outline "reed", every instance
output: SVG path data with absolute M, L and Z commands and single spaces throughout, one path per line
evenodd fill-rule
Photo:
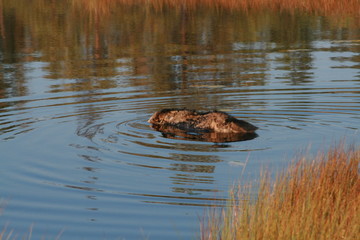
M 150 6 L 160 10 L 167 7 L 194 9 L 201 7 L 221 8 L 233 10 L 243 10 L 247 11 L 258 10 L 273 10 L 288 11 L 292 12 L 297 11 L 304 11 L 323 15 L 344 14 L 354 14 L 359 15 L 360 11 L 360 1 L 358 0 L 298 0 L 229 0 L 105 0 L 101 1 L 93 0 L 87 0 L 87 5 L 107 5 L 116 2 L 129 5 Z
M 212 210 L 207 220 L 201 223 L 201 240 L 266 239 L 320 240 L 324 239 L 357 239 L 360 235 L 360 182 L 359 173 L 360 149 L 345 149 L 341 146 L 332 149 L 327 153 L 320 154 L 310 161 L 303 157 L 295 162 L 285 171 L 277 176 L 276 180 L 271 185 L 268 173 L 262 175 L 255 200 L 251 200 L 251 188 L 240 186 L 231 191 L 228 207 L 216 213 Z

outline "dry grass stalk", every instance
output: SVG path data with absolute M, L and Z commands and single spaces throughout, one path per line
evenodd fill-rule
M 331 150 L 326 154 L 319 154 L 313 161 L 308 161 L 304 158 L 291 165 L 287 171 L 279 175 L 274 184 L 270 184 L 269 178 L 266 174 L 261 177 L 261 181 L 256 200 L 250 201 L 250 190 L 240 187 L 231 191 L 230 202 L 236 202 L 218 214 L 212 213 L 207 222 L 202 223 L 201 240 L 268 239 L 320 240 L 325 239 L 357 239 L 360 235 L 360 183 L 359 172 L 360 150 L 346 150 L 342 147 L 338 147 Z
M 304 11 L 323 15 L 346 14 L 354 14 L 359 15 L 360 11 L 360 4 L 359 0 L 348 0 L 344 1 L 334 0 L 271 0 L 273 1 L 265 0 L 104 0 L 100 1 L 94 0 L 85 0 L 85 4 L 88 8 L 92 8 L 98 11 L 103 11 L 105 6 L 109 6 L 114 3 L 120 3 L 128 5 L 151 6 L 158 10 L 161 10 L 166 7 L 189 9 L 195 9 L 199 7 L 204 7 L 219 8 L 231 10 L 243 10 L 248 11 L 255 10 L 276 10 L 293 12 L 296 11 Z

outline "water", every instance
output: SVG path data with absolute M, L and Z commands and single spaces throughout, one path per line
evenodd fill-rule
M 31 234 L 33 239 L 112 239 L 196 239 L 199 233 L 199 222 L 208 206 L 214 204 L 222 205 L 230 186 L 240 178 L 244 181 L 256 180 L 264 167 L 276 172 L 287 165 L 296 152 L 305 149 L 315 152 L 343 139 L 357 143 L 359 139 L 360 99 L 360 84 L 359 31 L 356 18 L 334 22 L 330 18 L 299 14 L 254 13 L 250 14 L 202 9 L 188 13 L 167 9 L 160 11 L 120 5 L 108 12 L 95 13 L 87 6 L 82 9 L 75 5 L 60 2 L 42 6 L 40 1 L 34 1 L 29 5 L 10 0 L 2 10 L 0 65 L 0 197 L 3 201 L 3 211 L 0 217 L 0 225 L 19 238 Z M 146 120 L 157 110 L 170 107 L 185 107 L 202 110 L 216 109 L 228 112 L 259 127 L 258 137 L 247 141 L 216 143 L 177 138 L 167 138 L 150 127 Z

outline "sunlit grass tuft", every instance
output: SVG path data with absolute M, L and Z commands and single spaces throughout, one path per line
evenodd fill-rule
M 212 211 L 207 220 L 201 223 L 201 240 L 208 240 L 275 239 L 298 240 L 359 239 L 360 233 L 360 182 L 359 173 L 360 149 L 355 150 L 351 149 L 345 150 L 343 146 L 338 146 L 327 153 L 320 154 L 310 161 L 303 157 L 294 163 L 285 171 L 277 176 L 276 180 L 272 184 L 268 174 L 264 174 L 261 179 L 256 199 L 250 200 L 251 188 L 242 186 L 235 188 L 231 191 L 228 207 L 219 213 Z

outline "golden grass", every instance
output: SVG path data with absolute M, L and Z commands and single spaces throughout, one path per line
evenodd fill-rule
M 242 186 L 232 191 L 229 206 L 219 214 L 212 212 L 206 222 L 201 223 L 201 240 L 239 240 L 243 239 L 310 240 L 322 240 L 359 239 L 360 233 L 360 182 L 359 173 L 360 149 L 355 150 L 351 149 L 346 150 L 341 146 L 331 150 L 326 154 L 319 154 L 312 162 L 302 158 L 293 164 L 283 173 L 278 176 L 272 185 L 269 180 L 268 174 L 262 175 L 256 199 L 250 202 L 250 189 Z
M 92 6 L 99 11 L 103 10 L 108 5 L 115 2 L 129 5 L 150 6 L 159 10 L 168 7 L 187 9 L 195 9 L 199 7 L 206 7 L 227 9 L 234 10 L 243 10 L 247 11 L 258 10 L 276 10 L 293 12 L 296 11 L 304 11 L 323 15 L 344 14 L 354 14 L 359 15 L 360 11 L 360 0 L 104 0 L 100 1 L 96 0 L 86 0 L 87 7 Z

